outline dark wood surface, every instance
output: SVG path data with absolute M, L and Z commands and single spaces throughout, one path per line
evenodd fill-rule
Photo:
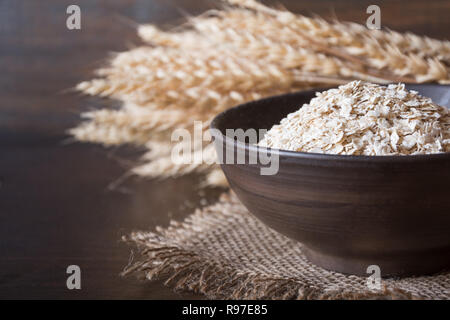
M 128 47 L 139 43 L 132 23 L 153 22 L 167 25 L 179 23 L 186 13 L 195 14 L 216 6 L 218 2 L 203 1 L 97 0 L 39 0 L 2 0 L 0 4 L 0 281 L 0 298 L 102 298 L 157 299 L 201 298 L 190 294 L 175 294 L 158 282 L 150 283 L 119 277 L 119 273 L 128 262 L 131 248 L 120 242 L 120 237 L 135 229 L 152 229 L 157 225 L 166 225 L 171 218 L 180 220 L 199 204 L 201 197 L 195 187 L 196 177 L 162 181 L 132 179 L 116 188 L 109 188 L 132 164 L 141 152 L 132 148 L 106 149 L 94 145 L 71 143 L 65 134 L 66 130 L 77 123 L 80 111 L 99 107 L 112 102 L 83 97 L 66 91 L 83 79 L 89 78 L 95 68 L 102 64 L 108 52 L 124 50 Z M 408 30 L 443 39 L 448 38 L 450 5 L 449 1 L 415 1 L 378 1 L 382 11 L 382 24 L 397 30 Z M 362 22 L 366 19 L 365 9 L 372 1 L 281 1 L 286 7 L 299 12 Z M 65 28 L 66 6 L 77 3 L 82 9 L 82 31 L 70 31 Z M 66 267 L 72 264 L 80 265 L 82 272 L 82 290 L 66 290 Z M 209 190 L 206 197 L 213 202 L 220 190 Z

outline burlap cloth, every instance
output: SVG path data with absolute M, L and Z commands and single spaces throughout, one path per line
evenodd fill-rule
M 367 278 L 347 275 L 327 271 L 308 262 L 302 252 L 302 245 L 271 230 L 252 216 L 233 194 L 224 194 L 216 204 L 197 211 L 181 223 L 173 221 L 167 229 L 158 228 L 156 232 L 135 232 L 125 239 L 137 244 L 140 249 L 141 258 L 126 268 L 123 274 L 138 273 L 148 279 L 163 279 L 167 285 L 179 290 L 191 290 L 213 299 L 366 299 L 377 298 L 400 299 L 450 299 L 450 272 L 430 276 L 414 277 L 399 279 L 383 279 L 382 284 L 383 289 L 379 291 L 371 291 L 367 285 Z

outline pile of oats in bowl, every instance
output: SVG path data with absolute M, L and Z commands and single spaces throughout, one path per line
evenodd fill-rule
M 304 152 L 351 155 L 408 155 L 450 152 L 450 109 L 434 104 L 430 98 L 421 96 L 415 91 L 406 90 L 404 84 L 399 84 L 384 86 L 358 81 L 354 81 L 345 85 L 316 94 L 309 104 L 305 104 L 297 111 L 290 114 L 269 130 L 258 145 L 279 149 Z

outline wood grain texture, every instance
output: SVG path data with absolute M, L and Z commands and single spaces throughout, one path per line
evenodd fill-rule
M 120 236 L 132 230 L 152 229 L 157 225 L 166 225 L 170 217 L 181 220 L 201 201 L 198 192 L 191 187 L 197 180 L 193 177 L 162 182 L 135 180 L 118 189 L 109 190 L 108 185 L 118 179 L 130 166 L 130 159 L 137 159 L 139 151 L 127 149 L 107 150 L 97 146 L 65 143 L 67 138 L 64 132 L 79 121 L 79 113 L 84 110 L 95 109 L 113 102 L 82 97 L 67 90 L 79 82 L 90 77 L 95 68 L 103 64 L 108 52 L 124 50 L 139 43 L 132 23 L 152 22 L 170 26 L 183 21 L 183 15 L 200 13 L 205 9 L 218 6 L 218 2 L 191 0 L 154 1 L 148 0 L 76 0 L 82 11 L 82 31 L 70 31 L 65 28 L 66 8 L 75 1 L 63 0 L 2 0 L 0 4 L 0 142 L 2 149 L 0 158 L 0 298 L 189 298 L 198 296 L 174 294 L 159 283 L 149 284 L 117 276 L 128 261 L 131 250 L 119 242 Z M 379 1 L 382 8 L 382 24 L 400 30 L 409 30 L 443 39 L 448 37 L 449 24 L 449 1 L 413 1 Z M 279 1 L 287 7 L 306 14 L 315 13 L 329 17 L 334 14 L 342 20 L 365 21 L 365 9 L 371 1 Z M 79 264 L 82 269 L 82 291 L 68 291 L 65 287 L 65 268 L 70 264 Z M 213 202 L 218 191 L 214 190 L 206 197 Z

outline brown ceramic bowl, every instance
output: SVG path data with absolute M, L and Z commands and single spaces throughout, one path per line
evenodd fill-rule
M 222 168 L 231 187 L 250 212 L 268 226 L 281 233 L 304 244 L 306 256 L 314 263 L 326 269 L 349 274 L 365 275 L 369 265 L 379 265 L 383 276 L 397 276 L 429 274 L 450 268 L 450 153 L 412 156 L 358 156 L 332 155 L 284 151 L 279 151 L 279 172 L 274 175 L 260 175 L 261 164 L 223 164 Z M 246 153 L 258 150 L 256 146 L 224 136 L 226 129 L 268 129 L 312 98 L 315 91 L 307 91 L 272 97 L 244 104 L 226 111 L 217 116 L 210 126 L 222 132 L 215 140 L 217 150 L 235 150 Z M 449 106 L 450 91 L 448 86 L 429 85 L 407 86 L 433 99 L 436 103 Z

